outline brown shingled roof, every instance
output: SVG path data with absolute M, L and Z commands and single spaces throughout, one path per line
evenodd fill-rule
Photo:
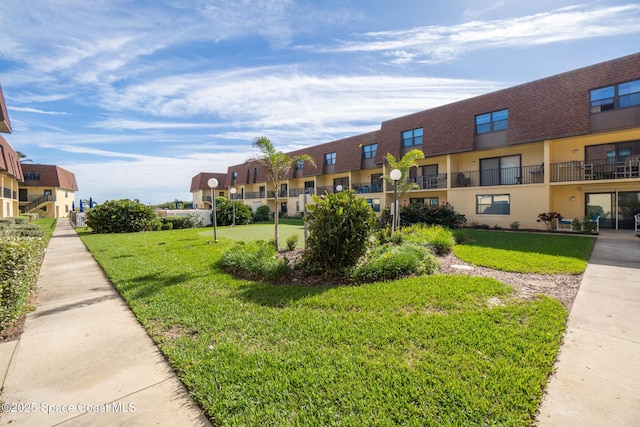
M 5 133 L 10 133 L 12 132 L 8 114 L 1 86 L 0 87 L 0 132 Z
M 15 178 L 19 181 L 22 181 L 23 177 L 21 165 L 19 161 L 19 158 L 16 152 L 4 138 L 0 135 L 0 171 L 6 173 Z
M 208 185 L 208 180 L 212 178 L 216 178 L 219 182 L 218 189 L 222 189 L 226 188 L 226 173 L 209 173 L 203 172 L 198 174 L 192 178 L 190 192 L 201 190 L 210 190 L 210 187 Z
M 575 70 L 450 104 L 382 122 L 376 161 L 381 162 L 388 151 L 398 157 L 401 149 L 401 135 L 403 131 L 424 128 L 423 144 L 415 147 L 421 149 L 426 156 L 430 156 L 474 150 L 475 115 L 505 109 L 509 109 L 508 144 L 516 144 L 590 133 L 590 119 L 589 100 L 590 90 L 607 85 L 611 85 L 640 78 L 640 52 L 628 56 Z
M 54 165 L 32 164 L 21 163 L 23 172 L 26 173 L 30 172 L 39 173 L 40 177 L 38 181 L 25 180 L 21 185 L 27 186 L 49 186 L 63 189 L 71 191 L 78 191 L 78 187 L 75 176 L 73 173 L 59 166 Z

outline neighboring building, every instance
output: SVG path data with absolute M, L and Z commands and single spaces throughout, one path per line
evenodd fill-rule
M 190 191 L 192 193 L 193 209 L 212 209 L 212 197 L 211 199 L 212 190 L 208 184 L 209 179 L 214 178 L 218 179 L 218 186 L 213 190 L 216 197 L 220 196 L 227 197 L 228 191 L 225 180 L 226 174 L 222 173 L 207 173 L 203 172 L 196 175 L 192 179 Z
M 43 217 L 55 218 L 68 217 L 73 208 L 73 203 L 78 187 L 75 176 L 73 173 L 61 167 L 53 165 L 31 164 L 22 163 L 23 180 L 20 184 L 19 195 L 19 204 L 21 213 L 40 212 Z
M 2 136 L 0 136 L 0 218 L 17 216 L 19 211 L 18 204 L 18 182 L 22 180 L 22 171 L 18 156 L 16 152 Z M 5 133 L 11 133 L 11 127 L 1 87 L 0 88 L 0 132 Z
M 277 189 L 270 188 L 261 170 L 253 162 L 229 167 L 226 178 L 229 188 L 235 188 L 243 202 L 253 208 L 265 203 L 275 210 L 274 190 L 279 191 L 279 209 L 292 217 L 303 210 L 306 195 L 337 191 L 338 186 L 353 190 L 376 210 L 393 203 L 393 187 L 384 183 L 382 176 L 390 173 L 385 157 L 388 152 L 399 158 L 411 149 L 420 149 L 426 156 L 408 177 L 420 186 L 401 199 L 400 204 L 414 203 L 435 204 L 449 202 L 471 222 L 507 228 L 516 220 L 521 228 L 544 228 L 544 224 L 536 222 L 539 213 L 558 211 L 564 218 L 578 218 L 599 213 L 601 228 L 633 229 L 633 214 L 640 212 L 640 52 L 628 56 L 383 122 L 380 130 L 291 152 L 291 157 L 305 152 L 314 158 L 317 166 L 299 165 Z

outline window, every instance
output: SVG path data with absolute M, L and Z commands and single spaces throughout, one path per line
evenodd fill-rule
M 439 200 L 436 196 L 431 198 L 410 198 L 410 204 L 417 204 L 437 207 L 439 204 Z
M 411 130 L 402 132 L 403 146 L 406 147 L 416 145 L 421 145 L 423 141 L 423 128 L 419 128 Z
M 590 91 L 590 98 L 591 112 L 595 113 L 634 106 L 640 105 L 640 80 L 633 81 L 596 89 Z
M 341 178 L 334 178 L 333 182 L 334 190 L 334 191 L 338 192 L 337 188 L 339 185 L 342 186 L 342 190 L 348 190 L 349 188 L 349 179 L 348 177 L 345 177 Z
M 363 157 L 364 159 L 368 159 L 375 158 L 377 150 L 377 144 L 370 144 L 372 145 L 367 145 L 363 146 Z
M 315 194 L 315 181 L 305 181 L 304 184 L 305 194 Z
M 296 163 L 296 170 L 303 170 L 304 166 L 304 161 L 302 160 L 298 160 Z
M 335 165 L 336 161 L 336 154 L 334 151 L 333 153 L 329 153 L 325 154 L 325 165 Z
M 380 212 L 380 199 L 366 199 L 366 203 L 371 207 L 374 212 Z
M 501 110 L 489 113 L 482 114 L 476 116 L 476 133 L 479 134 L 494 132 L 505 130 L 508 128 L 508 109 L 503 109 L 505 110 Z
M 501 195 L 476 195 L 476 214 L 510 215 L 510 194 L 503 194 Z
M 232 172 L 232 181 L 235 181 L 237 178 L 238 174 L 237 170 L 236 172 Z
M 250 183 L 251 171 L 250 169 L 247 169 L 246 183 L 248 184 Z
M 25 171 L 24 176 L 25 181 L 32 180 L 36 181 L 40 180 L 40 176 L 39 172 L 26 172 Z
M 255 167 L 254 170 L 253 183 L 256 183 L 257 182 L 258 168 L 259 167 Z
M 520 155 L 511 155 L 513 156 L 508 156 L 492 158 L 480 159 L 480 185 L 484 186 L 493 185 L 501 185 L 518 184 L 522 182 L 521 159 Z

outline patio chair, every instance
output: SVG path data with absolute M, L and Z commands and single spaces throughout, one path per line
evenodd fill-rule
M 640 162 L 640 155 L 633 155 L 629 156 L 625 159 L 624 166 L 624 176 L 629 177 L 638 176 L 639 172 Z

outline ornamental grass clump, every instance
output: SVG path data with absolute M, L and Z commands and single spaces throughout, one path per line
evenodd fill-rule
M 275 246 L 271 243 L 263 241 L 253 241 L 248 243 L 238 242 L 223 254 L 220 261 L 221 268 L 231 274 L 253 280 L 263 280 L 271 282 L 281 282 L 289 278 L 292 270 L 286 259 L 279 257 Z
M 403 228 L 400 232 L 403 242 L 411 242 L 424 245 L 427 245 L 432 248 L 437 255 L 444 255 L 450 253 L 456 243 L 456 241 L 451 231 L 443 226 L 427 226 L 423 224 L 416 224 Z
M 439 267 L 439 263 L 431 253 L 428 247 L 419 245 L 414 243 L 405 243 L 401 245 L 389 245 L 379 246 L 374 249 L 352 270 L 351 277 L 355 282 L 364 283 L 379 281 L 392 280 L 411 275 L 429 275 L 435 273 Z

